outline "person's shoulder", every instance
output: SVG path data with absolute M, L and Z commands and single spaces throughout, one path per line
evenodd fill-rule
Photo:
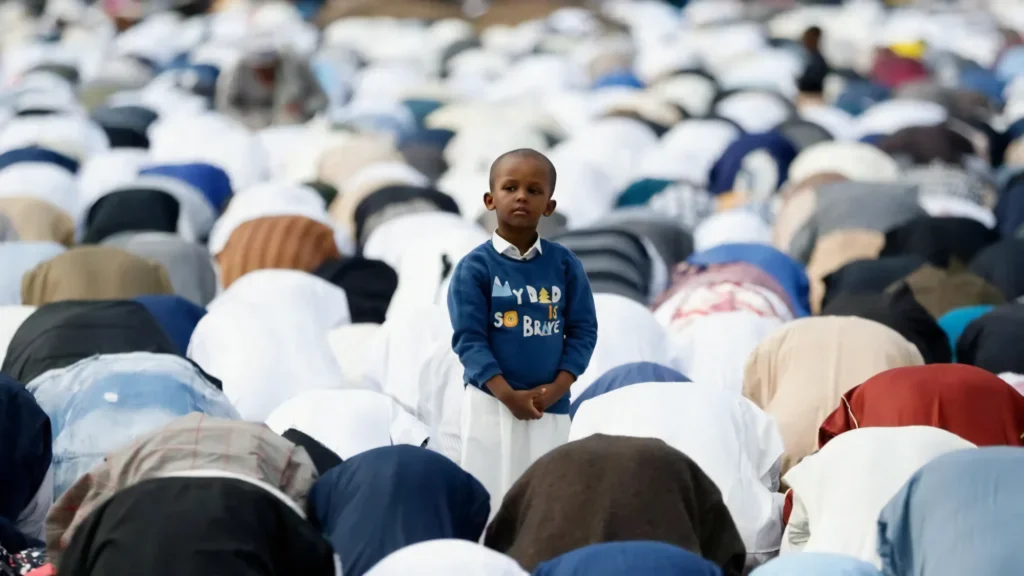
M 472 268 L 486 268 L 492 260 L 495 253 L 490 240 L 488 240 L 473 249 L 460 259 L 457 265 L 458 268 L 466 269 L 467 267 Z

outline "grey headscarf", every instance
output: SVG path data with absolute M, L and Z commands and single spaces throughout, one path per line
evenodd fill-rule
M 175 293 L 199 305 L 204 307 L 215 297 L 217 290 L 217 281 L 213 263 L 208 250 L 203 246 L 186 240 L 176 235 L 163 232 L 135 232 L 114 235 L 104 240 L 101 244 L 119 248 L 136 255 L 162 264 L 166 269 Z

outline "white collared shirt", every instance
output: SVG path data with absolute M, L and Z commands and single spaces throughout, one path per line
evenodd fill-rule
M 517 260 L 529 260 L 541 254 L 542 253 L 541 242 L 539 235 L 535 243 L 524 253 L 520 253 L 519 249 L 503 238 L 495 231 L 492 235 L 492 244 L 494 248 L 498 253 Z

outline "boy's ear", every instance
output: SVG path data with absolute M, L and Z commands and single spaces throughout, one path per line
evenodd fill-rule
M 489 191 L 484 193 L 483 200 L 485 208 L 489 211 L 495 211 L 496 207 L 493 196 Z
M 551 199 L 552 200 L 548 200 L 546 207 L 543 213 L 543 216 L 550 217 L 556 209 L 557 203 L 555 200 Z

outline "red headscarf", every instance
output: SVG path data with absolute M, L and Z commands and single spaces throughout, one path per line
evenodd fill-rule
M 932 364 L 924 366 L 895 368 L 880 373 L 844 394 L 840 406 L 829 415 L 819 429 L 819 447 L 843 432 L 862 427 L 887 427 L 921 425 L 937 427 L 955 434 L 979 446 L 1003 445 L 1024 446 L 1024 397 L 996 375 L 976 367 L 959 364 Z

